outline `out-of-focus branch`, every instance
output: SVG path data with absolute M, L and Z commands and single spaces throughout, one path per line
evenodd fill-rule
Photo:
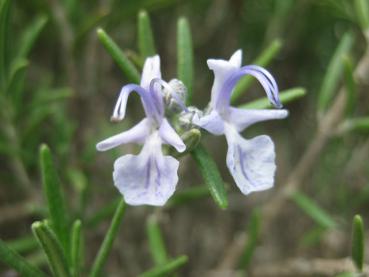
M 61 3 L 57 0 L 49 0 L 50 7 L 55 20 L 60 30 L 61 38 L 62 51 L 63 59 L 65 66 L 68 78 L 70 84 L 74 89 L 78 89 L 77 67 L 73 55 L 74 31 L 68 20 L 65 10 Z
M 346 105 L 346 92 L 345 87 L 341 87 L 334 101 L 329 109 L 319 121 L 317 129 L 311 143 L 302 156 L 302 157 L 297 164 L 291 171 L 284 186 L 279 189 L 268 202 L 265 203 L 261 211 L 262 213 L 262 233 L 265 233 L 266 230 L 270 230 L 270 226 L 282 211 L 290 196 L 294 192 L 300 189 L 311 172 L 321 152 L 330 139 L 336 132 L 337 127 L 343 118 Z M 358 83 L 367 83 L 366 79 L 369 74 L 369 42 L 368 44 L 364 54 L 360 60 L 354 73 L 354 77 Z M 234 260 L 230 262 L 228 258 L 226 258 L 219 264 L 224 264 L 224 260 L 227 260 L 227 264 L 232 266 L 230 268 L 236 265 L 240 257 L 236 255 L 231 255 Z M 238 238 L 232 242 L 228 248 L 229 252 L 232 249 L 239 249 L 241 240 Z M 365 35 L 368 43 L 369 41 L 369 30 Z M 224 253 L 228 253 L 227 249 Z
M 261 276 L 265 277 L 272 276 L 278 276 L 282 277 L 293 276 L 335 276 L 340 273 L 349 272 L 353 273 L 356 272 L 355 267 L 350 258 L 334 259 L 310 259 L 296 258 L 287 261 L 283 263 L 279 262 L 274 264 L 265 264 L 255 267 L 252 271 L 251 276 Z M 369 266 L 365 265 L 363 274 L 357 276 L 366 276 L 369 272 Z
M 310 175 L 314 165 L 319 157 L 322 150 L 328 142 L 331 137 L 335 132 L 338 125 L 342 121 L 346 105 L 346 92 L 345 87 L 341 87 L 333 103 L 330 108 L 326 113 L 319 121 L 316 133 L 311 143 L 296 166 L 291 172 L 290 176 L 288 176 L 286 184 L 263 206 L 263 230 L 267 230 L 272 221 L 273 221 L 282 210 L 284 205 L 291 194 L 300 188 L 303 184 L 305 179 Z M 369 45 L 368 43 L 367 48 L 354 73 L 354 77 L 358 83 L 364 83 L 369 73 Z M 369 32 L 365 37 L 369 38 Z

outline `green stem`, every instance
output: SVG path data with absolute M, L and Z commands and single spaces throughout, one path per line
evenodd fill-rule
M 100 274 L 106 262 L 108 256 L 112 248 L 113 242 L 118 233 L 119 229 L 126 207 L 124 200 L 122 199 L 119 204 L 116 210 L 112 220 L 111 224 L 107 233 L 96 257 L 89 276 L 92 277 L 96 277 L 100 276 Z
M 12 268 L 18 272 L 21 276 L 28 277 L 46 277 L 46 275 L 41 271 L 28 262 L 16 252 L 12 249 L 7 246 L 4 241 L 0 240 L 0 260 L 4 263 L 11 268 Z

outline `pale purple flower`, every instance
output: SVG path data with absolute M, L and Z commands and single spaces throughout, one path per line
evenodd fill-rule
M 242 55 L 241 50 L 237 50 L 232 56 L 229 61 L 214 59 L 209 59 L 207 62 L 209 68 L 214 71 L 214 81 L 211 94 L 211 101 L 209 107 L 209 112 L 202 116 L 194 116 L 193 123 L 215 135 L 225 135 L 228 144 L 227 159 L 226 157 L 227 166 L 237 185 L 243 194 L 248 194 L 254 191 L 259 191 L 271 188 L 274 182 L 274 175 L 276 170 L 274 145 L 270 137 L 265 135 L 258 136 L 249 140 L 243 138 L 240 134 L 244 129 L 253 124 L 262 121 L 274 119 L 282 119 L 288 116 L 288 110 L 246 109 L 242 109 L 231 107 L 230 102 L 231 95 L 235 86 L 241 77 L 245 75 L 251 75 L 255 77 L 263 87 L 271 103 L 278 108 L 282 107 L 278 94 L 278 88 L 274 79 L 269 72 L 259 66 L 251 65 L 241 67 Z
M 126 202 L 131 205 L 146 205 L 162 206 L 174 192 L 178 179 L 177 170 L 178 172 L 179 163 L 174 157 L 162 155 L 162 144 L 168 144 L 172 146 L 179 152 L 183 152 L 186 147 L 182 140 L 164 116 L 165 109 L 163 101 L 162 86 L 169 90 L 172 88 L 161 79 L 160 64 L 160 60 L 159 55 L 146 59 L 142 73 L 140 85 L 128 84 L 122 88 L 113 113 L 112 120 L 122 120 L 125 115 L 126 107 L 129 94 L 133 91 L 137 92 L 141 98 L 146 116 L 144 119 L 132 128 L 126 131 L 109 138 L 97 144 L 96 148 L 100 151 L 108 150 L 122 144 L 131 143 L 144 144 L 141 152 L 137 155 L 125 155 L 119 158 L 115 161 L 113 174 L 114 184 L 123 195 Z

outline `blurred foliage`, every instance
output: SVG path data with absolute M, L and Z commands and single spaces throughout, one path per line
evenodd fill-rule
M 43 276 L 40 270 L 60 276 L 96 276 L 105 271 L 107 275 L 156 276 L 171 273 L 179 268 L 183 276 L 195 276 L 221 269 L 232 253 L 225 251 L 238 233 L 247 234 L 246 242 L 233 263 L 234 268 L 251 273 L 275 259 L 281 264 L 290 257 L 337 258 L 350 256 L 350 236 L 352 217 L 358 213 L 353 222 L 352 256 L 357 269 L 365 271 L 364 238 L 368 233 L 361 222 L 369 217 L 369 137 L 368 82 L 357 77 L 357 69 L 367 48 L 369 9 L 367 0 L 346 1 L 342 0 L 230 0 L 134 0 L 120 1 L 34 0 L 28 1 L 0 0 L 0 239 L 1 274 L 7 274 L 12 268 L 26 276 Z M 244 64 L 255 63 L 267 67 L 277 79 L 283 103 L 290 113 L 288 120 L 249 128 L 247 136 L 268 131 L 275 140 L 278 169 L 275 190 L 245 197 L 238 192 L 224 167 L 224 142 L 203 136 L 201 145 L 192 152 L 194 159 L 182 158 L 178 190 L 164 209 L 144 207 L 126 209 L 111 183 L 111 166 L 114 158 L 137 147 L 119 149 L 103 155 L 96 155 L 95 145 L 100 139 L 131 126 L 142 114 L 138 98 L 130 100 L 130 114 L 123 124 L 113 125 L 107 122 L 117 93 L 124 83 L 137 81 L 145 57 L 157 52 L 161 55 L 165 80 L 181 76 L 191 92 L 188 102 L 200 107 L 208 103 L 213 75 L 206 67 L 206 59 L 213 57 L 228 58 L 238 47 L 244 50 Z M 264 219 L 259 207 L 276 197 L 318 131 L 322 131 L 321 122 L 335 102 L 342 87 L 346 90 L 347 103 L 343 118 L 329 136 L 329 142 L 319 154 L 300 191 L 293 192 L 270 229 L 263 232 Z M 247 108 L 269 108 L 259 86 L 249 78 L 244 78 L 240 83 L 232 100 L 239 106 Z M 52 151 L 45 145 L 40 149 L 41 171 L 37 156 L 41 143 L 47 143 Z M 204 146 L 217 150 L 211 157 Z M 220 207 L 229 209 L 222 211 L 211 200 L 211 195 Z M 199 173 L 196 167 L 196 160 L 202 166 Z M 30 224 L 32 228 L 35 236 L 30 238 Z

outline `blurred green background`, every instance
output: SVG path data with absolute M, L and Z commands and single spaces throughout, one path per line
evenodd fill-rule
M 107 276 L 135 276 L 157 264 L 150 236 L 150 222 L 159 227 L 168 258 L 186 254 L 189 261 L 178 271 L 178 276 L 266 276 L 333 276 L 340 273 L 357 271 L 348 259 L 351 255 L 351 224 L 354 214 L 361 214 L 364 220 L 368 220 L 369 196 L 369 107 L 368 87 L 369 59 L 367 37 L 369 32 L 367 1 L 323 0 L 152 0 L 100 1 L 52 0 L 0 1 L 3 12 L 0 16 L 0 76 L 0 238 L 29 261 L 48 272 L 46 257 L 31 234 L 30 224 L 47 216 L 47 206 L 42 187 L 38 154 L 40 144 L 45 143 L 50 147 L 65 197 L 68 221 L 81 219 L 84 246 L 81 276 L 86 276 L 108 228 L 120 196 L 112 183 L 112 166 L 115 159 L 125 153 L 138 153 L 139 147 L 130 145 L 104 153 L 98 153 L 94 147 L 98 141 L 128 128 L 141 119 L 143 113 L 138 96 L 129 100 L 127 117 L 122 123 L 112 124 L 109 120 L 119 89 L 129 81 L 100 42 L 95 31 L 101 26 L 121 48 L 140 72 L 144 58 L 137 45 L 139 11 L 146 10 L 150 18 L 156 49 L 161 58 L 163 78 L 168 81 L 177 76 L 177 20 L 186 16 L 192 33 L 194 63 L 193 104 L 202 109 L 208 104 L 213 77 L 206 64 L 208 58 L 228 58 L 236 49 L 243 49 L 243 64 L 259 63 L 267 68 L 276 79 L 281 91 L 298 87 L 298 97 L 284 105 L 290 112 L 288 119 L 255 125 L 245 131 L 244 136 L 250 138 L 258 134 L 269 134 L 275 142 L 277 155 L 277 172 L 275 188 L 245 197 L 237 189 L 225 166 L 226 143 L 223 137 L 203 136 L 203 142 L 215 160 L 226 183 L 229 205 L 226 210 L 220 210 L 209 195 L 194 160 L 189 156 L 181 158 L 177 196 L 165 208 L 127 207 L 119 232 L 104 268 Z M 266 96 L 256 81 L 234 102 L 239 105 Z M 0 264 L 1 276 L 14 276 L 14 272 L 6 264 Z M 10 3 L 9 13 L 4 12 L 4 3 Z

